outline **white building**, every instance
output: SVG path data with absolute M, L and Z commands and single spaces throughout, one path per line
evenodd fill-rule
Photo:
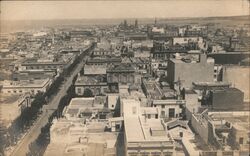
M 36 94 L 39 92 L 46 92 L 52 83 L 52 80 L 48 78 L 46 79 L 35 80 L 23 81 L 4 81 L 0 82 L 1 85 L 2 83 L 2 88 L 1 91 L 2 93 L 13 94 L 21 94 L 25 93 Z

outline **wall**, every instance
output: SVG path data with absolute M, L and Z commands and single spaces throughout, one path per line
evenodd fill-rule
M 84 94 L 84 90 L 88 88 L 89 89 L 92 91 L 93 95 L 105 94 L 108 89 L 108 86 L 75 86 L 75 93 L 79 96 L 80 96 Z
M 192 115 L 191 122 L 191 124 L 196 133 L 202 138 L 205 143 L 208 143 L 208 125 L 207 121 L 203 120 L 202 119 L 202 123 L 199 119 L 198 121 L 197 118 L 195 115 Z
M 240 108 L 238 107 L 243 107 L 243 96 L 244 96 L 243 92 L 242 92 L 238 90 L 233 90 L 229 89 L 231 90 L 226 90 L 212 91 L 212 95 L 211 93 L 212 99 L 212 105 L 213 109 L 228 110 L 234 110 Z
M 168 70 L 168 80 L 170 84 L 174 84 L 172 83 L 178 81 L 178 79 L 179 77 L 182 82 L 182 86 L 186 88 L 191 88 L 192 86 L 192 82 L 213 82 L 214 78 L 214 64 L 212 63 L 174 63 L 169 63 Z
M 250 83 L 249 78 L 250 80 L 250 67 L 236 66 L 224 66 L 223 69 L 223 74 L 222 79 L 223 81 L 232 83 L 232 86 L 239 89 L 244 92 L 244 101 L 250 101 L 250 94 L 249 89 Z

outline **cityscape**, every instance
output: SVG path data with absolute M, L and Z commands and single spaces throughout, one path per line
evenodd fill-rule
M 187 16 L 178 17 L 171 14 L 178 14 L 179 10 L 174 8 L 168 12 L 169 16 L 163 16 L 161 11 L 152 11 L 152 17 L 143 17 L 140 13 L 150 14 L 145 8 L 150 7 L 147 2 L 143 11 L 138 9 L 138 15 L 124 2 L 96 1 L 99 8 L 103 8 L 104 12 L 98 12 L 98 18 L 93 17 L 84 19 L 79 13 L 79 18 L 68 19 L 71 13 L 64 12 L 66 19 L 38 19 L 25 19 L 26 15 L 20 18 L 23 12 L 18 9 L 12 20 L 7 21 L 7 4 L 13 2 L 2 2 L 0 38 L 0 156 L 249 156 L 250 146 L 250 46 L 250 14 L 232 14 L 227 12 L 231 8 L 226 8 L 224 14 L 205 14 L 199 17 L 196 10 L 190 10 Z M 115 9 L 118 13 L 109 18 L 103 18 L 101 14 L 105 16 L 112 15 L 112 6 L 108 8 L 105 3 L 121 3 L 122 7 L 127 7 L 127 17 L 118 17 L 119 7 Z M 173 2 L 172 0 L 158 3 L 182 7 L 185 1 Z M 43 14 L 47 17 L 56 13 L 59 9 L 54 10 Z M 87 18 L 87 13 L 96 14 L 89 4 L 90 9 L 84 12 Z M 92 2 L 73 1 L 77 8 L 80 3 L 88 4 Z M 219 0 L 217 7 L 229 1 Z M 40 8 L 53 6 L 46 5 L 42 6 L 43 2 L 39 2 Z M 152 9 L 158 2 L 152 0 Z M 249 1 L 242 0 L 247 4 L 249 10 Z M 207 8 L 217 10 L 216 6 Z M 194 2 L 203 4 L 202 0 Z M 142 4 L 135 1 L 131 4 Z M 243 2 L 238 1 L 240 7 Z M 58 8 L 62 5 L 54 6 Z

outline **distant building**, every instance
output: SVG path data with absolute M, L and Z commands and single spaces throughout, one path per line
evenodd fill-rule
M 52 79 L 56 76 L 57 72 L 54 70 L 46 70 L 40 69 L 42 70 L 28 70 L 20 71 L 16 71 L 12 73 L 12 78 L 14 81 L 25 80 L 40 79 L 44 79 L 48 78 Z
M 141 82 L 140 77 L 137 77 L 135 72 L 135 68 L 130 64 L 119 64 L 121 65 L 114 66 L 107 69 L 107 82 L 111 84 L 113 83 L 130 84 L 140 84 Z
M 154 41 L 153 44 L 153 48 L 151 50 L 151 54 L 152 58 L 156 59 L 157 60 L 166 60 L 170 58 L 170 56 L 176 53 L 186 53 L 188 52 L 188 48 L 184 46 L 180 45 L 169 45 L 171 44 L 164 41 Z
M 84 67 L 84 75 L 106 75 L 106 69 L 107 71 L 106 67 L 107 68 L 105 64 L 103 65 L 91 65 L 85 64 Z
M 109 65 L 113 64 L 116 65 L 120 64 L 122 60 L 121 59 L 120 57 L 92 57 L 94 58 L 89 58 L 86 62 L 87 65 L 97 65 L 101 66 L 105 65 Z
M 249 58 L 250 52 L 223 52 L 219 53 L 212 53 L 208 54 L 208 57 L 210 57 L 214 59 L 215 63 L 215 64 L 222 65 L 238 65 L 244 60 L 248 58 Z
M 135 23 L 135 28 L 138 28 L 138 20 L 136 18 Z
M 112 53 L 111 49 L 107 50 L 101 49 L 97 49 L 93 51 L 92 56 L 107 56 L 112 55 Z
M 172 40 L 172 45 L 176 45 L 177 44 L 182 45 L 195 43 L 198 44 L 202 44 L 203 42 L 203 38 L 201 37 L 173 37 Z
M 133 32 L 131 33 L 125 33 L 125 38 L 129 39 L 130 40 L 146 40 L 147 38 L 147 34 L 143 32 Z
M 56 61 L 51 59 L 49 60 L 36 59 L 34 58 L 30 59 L 26 59 L 20 63 L 19 62 L 15 64 L 14 63 L 14 68 L 13 70 L 21 71 L 30 70 L 55 70 L 55 71 L 59 70 L 63 71 L 62 70 L 68 67 L 72 64 L 75 59 L 75 55 L 71 54 L 66 54 L 68 55 L 63 55 L 60 59 L 60 61 Z

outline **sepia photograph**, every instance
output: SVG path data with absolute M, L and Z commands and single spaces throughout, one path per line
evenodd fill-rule
M 250 0 L 75 0 L 47 0 L 43 1 L 35 0 L 0 0 L 0 156 L 250 156 L 250 7 Z

